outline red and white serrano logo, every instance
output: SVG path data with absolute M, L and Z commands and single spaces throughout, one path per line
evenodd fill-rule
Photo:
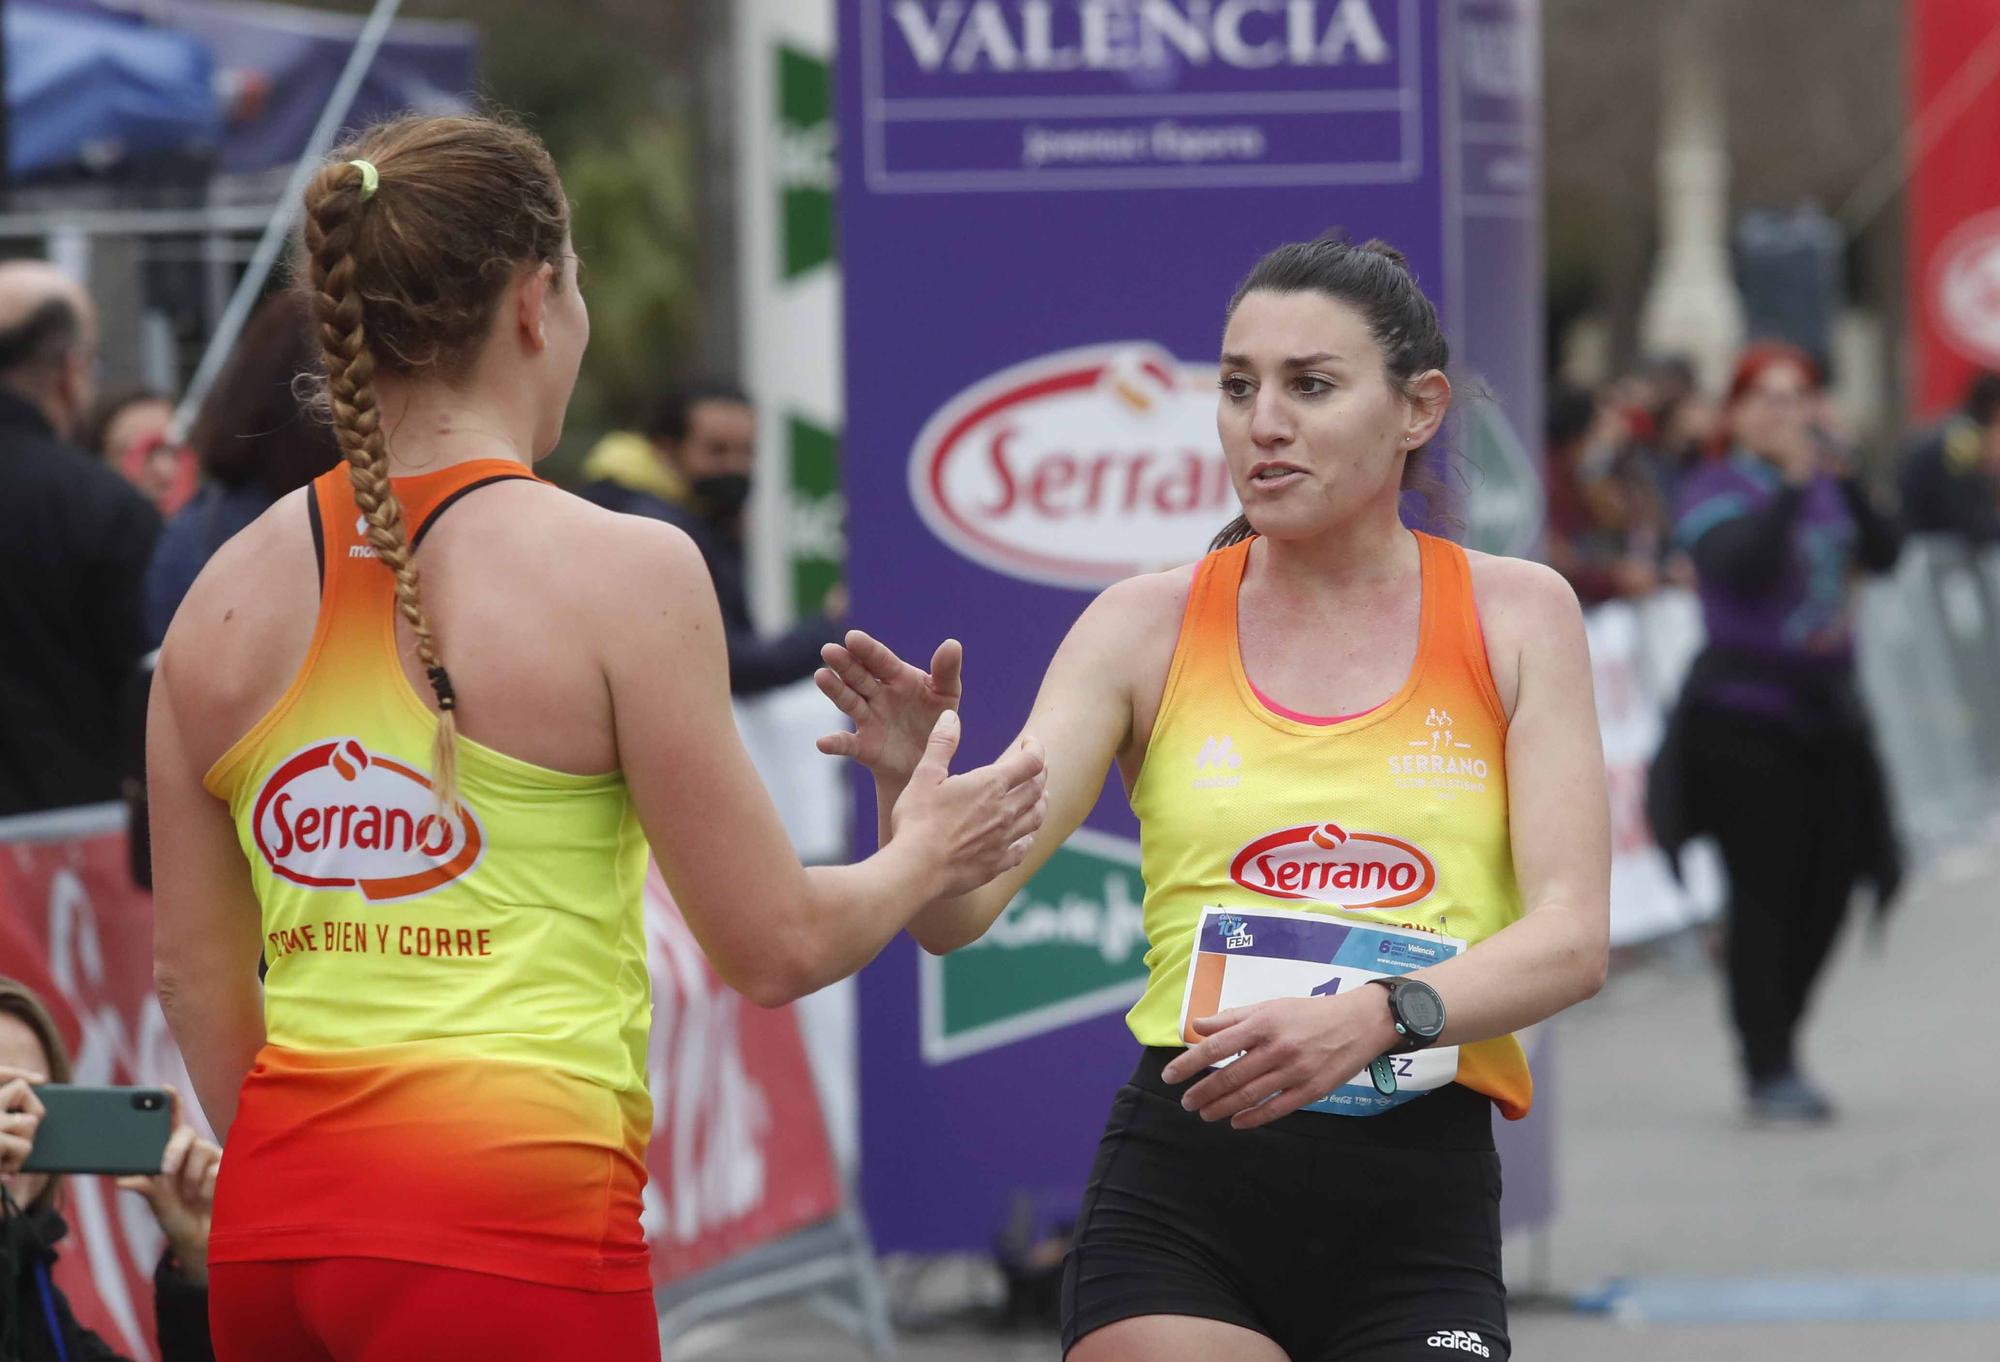
M 1349 833 L 1332 822 L 1281 829 L 1254 840 L 1239 851 L 1230 866 L 1230 878 L 1245 888 L 1273 898 L 1312 901 L 1356 910 L 1398 908 L 1418 902 L 1431 894 L 1437 877 L 1433 861 L 1419 846 L 1376 833 Z
M 253 810 L 254 843 L 276 876 L 315 889 L 356 889 L 371 901 L 395 900 L 429 893 L 473 870 L 484 851 L 484 836 L 475 815 L 461 802 L 447 817 L 438 816 L 433 786 L 426 775 L 390 757 L 369 752 L 357 739 L 345 738 L 314 744 L 289 757 L 265 780 Z
M 1239 510 L 1216 431 L 1217 394 L 1212 367 L 1184 364 L 1155 344 L 1119 343 L 1064 351 L 1019 364 L 973 385 L 951 399 L 925 424 L 913 449 L 910 476 L 913 500 L 930 529 L 962 554 L 1000 573 L 1053 585 L 1098 589 L 1132 574 L 1195 560 L 1215 532 Z

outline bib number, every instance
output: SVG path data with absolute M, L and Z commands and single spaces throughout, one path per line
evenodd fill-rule
M 1201 911 L 1190 961 L 1180 1018 L 1182 1039 L 1192 1046 L 1204 1038 L 1192 1030 L 1193 1019 L 1280 998 L 1329 996 L 1366 986 L 1371 979 L 1399 976 L 1451 958 L 1464 949 L 1463 940 L 1419 931 L 1336 920 L 1323 914 L 1281 909 L 1238 909 L 1210 906 Z M 1366 1069 L 1302 1110 L 1349 1116 L 1374 1116 L 1454 1081 L 1458 1071 L 1458 1046 L 1436 1047 L 1386 1059 L 1393 1070 L 1395 1092 L 1380 1093 Z

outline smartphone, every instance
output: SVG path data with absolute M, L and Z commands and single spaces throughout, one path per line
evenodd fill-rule
M 46 1110 L 22 1172 L 116 1174 L 153 1174 L 158 1173 L 171 1132 L 172 1114 L 170 1096 L 164 1089 L 140 1087 L 101 1087 L 49 1084 L 34 1089 Z

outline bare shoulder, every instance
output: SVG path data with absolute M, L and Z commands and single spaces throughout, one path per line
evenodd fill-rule
M 1545 563 L 1466 550 L 1482 625 L 1491 631 L 1497 626 L 1556 626 L 1581 620 L 1581 607 L 1570 583 Z
M 1467 550 L 1477 611 L 1496 687 L 1510 716 L 1515 710 L 1524 671 L 1534 670 L 1540 658 L 1573 665 L 1580 659 L 1587 670 L 1587 652 L 1580 604 L 1569 582 L 1551 567 L 1537 562 Z
M 302 588 L 308 600 L 317 593 L 318 569 L 305 502 L 309 491 L 301 489 L 283 497 L 213 553 L 189 589 L 173 619 L 162 648 L 162 664 L 227 672 L 237 659 L 229 654 L 229 645 L 254 638 L 271 620 L 294 612 Z
M 1050 675 L 1061 674 L 1070 688 L 1081 687 L 1123 708 L 1126 717 L 1126 738 L 1121 761 L 1142 754 L 1171 665 L 1196 569 L 1191 565 L 1127 578 L 1105 589 L 1083 612 L 1060 649 Z
M 197 576 L 174 619 L 164 646 L 170 650 L 185 649 L 194 639 L 205 641 L 231 610 L 256 606 L 281 593 L 289 576 L 318 578 L 305 502 L 310 489 L 299 489 L 279 499 L 244 529 L 217 548 Z
M 624 664 L 651 667 L 697 634 L 722 633 L 713 580 L 695 542 L 683 530 L 660 519 L 607 510 L 562 489 L 524 481 L 499 485 L 477 553 L 487 566 L 486 580 L 509 582 L 519 615 L 536 620 L 549 636 L 566 639 L 601 669 Z
M 521 514 L 530 515 L 543 560 L 534 565 L 549 580 L 560 582 L 567 597 L 629 609 L 638 593 L 667 587 L 696 591 L 712 590 L 706 566 L 694 541 L 678 527 L 650 517 L 607 510 L 570 493 L 522 483 L 517 500 Z
M 1159 639 L 1163 632 L 1170 651 L 1187 604 L 1196 568 L 1191 564 L 1156 572 L 1139 574 L 1117 582 L 1100 593 L 1078 620 L 1075 632 L 1111 646 L 1124 647 Z
M 178 608 L 160 651 L 159 674 L 169 678 L 176 716 L 186 732 L 191 749 L 217 757 L 245 727 L 281 693 L 308 648 L 315 623 L 319 565 L 306 508 L 307 488 L 285 495 L 212 554 Z

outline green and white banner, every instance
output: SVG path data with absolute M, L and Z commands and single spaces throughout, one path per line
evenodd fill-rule
M 932 1065 L 956 1059 L 1129 1007 L 1140 996 L 1146 977 L 1139 847 L 1127 839 L 1085 829 L 1073 834 L 976 943 L 943 957 L 923 955 L 921 977 L 922 1055 Z
M 753 0 L 736 6 L 739 265 L 743 380 L 760 410 L 758 476 L 751 509 L 750 544 L 756 609 L 772 626 L 820 608 L 842 575 L 845 549 L 839 456 L 843 382 L 840 341 L 840 281 L 833 227 L 834 125 L 831 113 L 832 6 L 824 0 Z

